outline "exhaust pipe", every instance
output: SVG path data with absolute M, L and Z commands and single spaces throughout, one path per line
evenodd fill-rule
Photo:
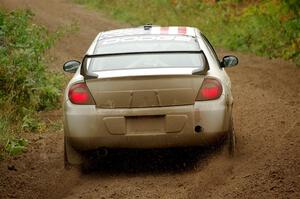
M 106 157 L 108 154 L 108 150 L 105 148 L 102 148 L 98 149 L 96 153 L 97 157 Z
M 200 126 L 199 125 L 195 126 L 195 132 L 198 133 L 202 133 L 200 132 L 204 129 Z

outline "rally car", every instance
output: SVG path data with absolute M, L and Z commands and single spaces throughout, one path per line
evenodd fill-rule
M 64 71 L 75 73 L 66 88 L 63 103 L 64 120 L 65 158 L 66 164 L 80 164 L 84 159 L 86 152 L 116 148 L 165 148 L 209 145 L 224 137 L 228 138 L 230 152 L 234 152 L 235 138 L 232 115 L 233 99 L 231 91 L 231 81 L 223 68 L 237 65 L 238 59 L 234 56 L 225 56 L 220 62 L 215 51 L 209 41 L 197 28 L 189 27 L 165 27 L 146 25 L 141 27 L 113 30 L 99 33 L 87 51 L 81 63 L 74 60 L 66 62 L 63 67 Z

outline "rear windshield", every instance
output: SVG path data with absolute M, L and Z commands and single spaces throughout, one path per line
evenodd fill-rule
M 199 44 L 194 37 L 181 35 L 130 35 L 132 36 L 127 36 L 108 38 L 99 40 L 94 51 L 94 55 L 101 55 L 87 59 L 88 67 L 88 71 L 93 72 L 97 72 L 115 70 L 138 69 L 161 68 L 196 68 L 203 70 L 206 65 L 206 60 L 204 55 L 200 50 Z M 115 54 L 113 55 L 107 55 L 103 56 L 103 54 Z
M 196 68 L 202 70 L 204 70 L 206 64 L 206 60 L 203 53 L 199 51 L 198 53 L 193 52 L 167 53 L 166 52 L 162 53 L 154 53 L 132 54 L 118 55 L 108 56 L 104 56 L 89 58 L 88 63 L 90 63 L 89 67 L 89 71 L 94 72 L 106 71 L 113 70 L 140 69 L 153 68 Z

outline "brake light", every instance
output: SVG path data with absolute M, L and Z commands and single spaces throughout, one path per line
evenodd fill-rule
M 71 86 L 69 90 L 68 96 L 70 100 L 73 104 L 86 105 L 93 105 L 95 104 L 93 99 L 87 86 L 86 83 L 82 82 L 81 83 L 77 83 Z
M 205 78 L 203 82 L 199 91 L 198 95 L 196 99 L 196 101 L 201 101 L 212 100 L 216 99 L 220 97 L 222 93 L 222 86 L 219 80 L 218 80 L 214 78 Z

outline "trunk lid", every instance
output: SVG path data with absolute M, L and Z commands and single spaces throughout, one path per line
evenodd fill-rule
M 156 107 L 190 105 L 195 103 L 195 99 L 204 78 L 203 75 L 178 75 L 167 75 L 145 76 L 133 76 L 90 79 L 86 80 L 87 85 L 93 97 L 98 108 L 135 108 Z

